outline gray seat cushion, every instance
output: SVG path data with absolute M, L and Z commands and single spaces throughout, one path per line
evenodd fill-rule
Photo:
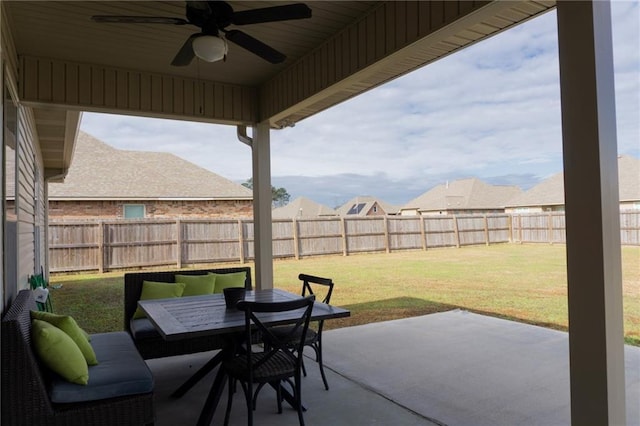
M 161 337 L 159 333 L 155 327 L 148 318 L 142 318 L 138 319 L 132 319 L 130 322 L 131 335 L 133 336 L 134 340 L 138 341 L 142 339 L 155 338 L 159 338 Z
M 96 354 L 99 364 L 95 366 L 89 366 L 89 380 L 86 386 L 70 383 L 59 377 L 53 378 L 50 390 L 50 396 L 53 403 L 71 403 L 98 400 L 129 395 L 148 393 L 153 391 L 154 384 L 152 375 L 147 365 L 138 352 L 129 334 L 125 332 L 111 332 L 91 335 L 91 343 Z

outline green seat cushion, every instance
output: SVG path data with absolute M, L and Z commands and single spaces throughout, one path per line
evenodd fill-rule
M 215 276 L 215 286 L 214 293 L 222 293 L 224 288 L 233 287 L 245 287 L 246 274 L 245 270 L 240 272 L 230 273 L 226 273 L 220 274 L 209 272 L 209 275 Z
M 32 337 L 36 352 L 43 363 L 50 369 L 68 381 L 74 383 L 82 385 L 86 385 L 89 379 L 88 366 L 86 361 L 82 353 L 74 341 L 63 331 L 57 327 L 45 321 L 34 319 L 32 321 Z
M 181 297 L 185 287 L 185 283 L 169 283 L 161 282 L 143 281 L 143 283 L 140 300 L 145 300 Z M 134 313 L 133 319 L 144 318 L 147 317 L 139 306 Z
M 185 287 L 182 296 L 194 296 L 212 294 L 214 291 L 216 281 L 216 277 L 208 274 L 202 275 L 187 275 L 175 274 L 175 283 L 184 283 Z
M 80 350 L 88 365 L 97 365 L 98 361 L 92 346 L 88 339 L 85 331 L 79 327 L 75 319 L 67 315 L 61 315 L 43 311 L 31 311 L 31 318 L 47 322 L 55 326 L 65 332 L 73 340 Z

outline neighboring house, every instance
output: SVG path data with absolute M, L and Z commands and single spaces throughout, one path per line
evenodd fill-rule
M 554 175 L 527 191 L 515 197 L 507 202 L 506 211 L 512 213 L 530 213 L 560 211 L 564 211 L 564 176 L 562 172 Z M 620 210 L 640 210 L 640 159 L 628 155 L 618 156 L 618 170 L 620 205 Z
M 338 216 L 337 212 L 329 207 L 318 203 L 305 197 L 298 197 L 287 205 L 272 210 L 272 218 L 275 219 L 311 218 Z
M 116 149 L 86 133 L 80 132 L 76 144 L 73 162 L 63 183 L 49 183 L 49 218 L 54 219 L 112 219 L 252 217 L 252 191 L 240 185 L 169 153 L 132 151 Z
M 476 178 L 468 178 L 439 185 L 411 201 L 400 209 L 400 214 L 408 216 L 414 215 L 467 214 L 503 213 L 507 201 L 523 191 L 518 186 L 502 186 L 490 185 Z
M 359 196 L 352 199 L 336 209 L 337 213 L 341 216 L 349 217 L 362 216 L 396 215 L 400 209 L 396 206 L 393 206 L 383 201 L 370 196 Z

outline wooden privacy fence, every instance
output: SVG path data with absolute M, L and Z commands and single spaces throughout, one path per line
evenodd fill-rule
M 512 215 L 512 235 L 511 240 L 515 242 L 525 242 L 560 243 L 564 244 L 566 241 L 565 212 L 554 212 L 552 213 L 516 214 Z M 640 211 L 634 210 L 620 212 L 620 219 L 621 245 L 640 245 Z
M 409 250 L 513 242 L 565 243 L 564 213 L 541 213 L 511 215 L 507 214 L 450 216 L 381 216 L 361 218 L 330 218 L 273 220 L 273 255 L 278 258 L 298 258 L 308 256 L 335 254 L 348 255 L 353 253 Z M 88 222 L 49 222 L 49 264 L 51 272 L 102 271 L 151 266 L 172 265 L 179 267 L 201 263 L 228 262 L 244 262 L 254 259 L 254 241 L 253 222 L 249 219 L 189 220 L 131 220 Z M 639 245 L 640 212 L 621 213 L 621 235 L 623 244 Z

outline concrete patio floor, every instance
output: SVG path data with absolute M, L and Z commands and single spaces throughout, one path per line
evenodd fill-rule
M 568 352 L 568 333 L 456 310 L 437 314 L 328 331 L 325 335 L 325 363 L 330 390 L 325 392 L 316 364 L 310 360 L 306 363 L 309 376 L 303 380 L 303 400 L 308 409 L 305 413 L 305 421 L 308 426 L 341 425 L 356 426 L 385 425 L 393 426 L 430 425 L 468 426 L 531 425 L 556 426 L 570 424 Z M 168 396 L 184 380 L 211 357 L 210 353 L 148 361 L 156 381 L 156 426 L 195 425 L 213 377 L 209 375 L 180 400 Z M 640 426 L 640 348 L 625 346 L 627 404 L 627 425 Z M 260 395 L 254 423 L 258 425 L 298 425 L 296 412 L 286 405 L 281 416 L 276 413 L 275 392 L 265 388 Z M 246 425 L 246 409 L 240 391 L 235 397 L 230 424 Z M 226 397 L 222 398 L 212 424 L 222 424 Z

